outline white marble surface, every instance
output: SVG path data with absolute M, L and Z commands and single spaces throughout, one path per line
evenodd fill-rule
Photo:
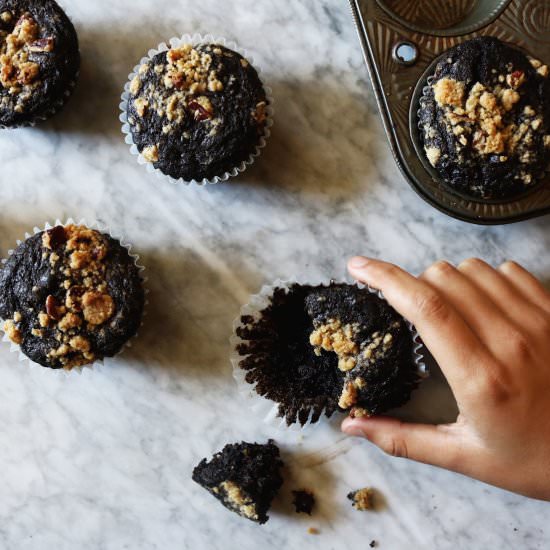
M 416 272 L 440 256 L 455 261 L 475 254 L 495 263 L 512 256 L 546 279 L 550 276 L 550 218 L 505 227 L 481 228 L 451 220 L 424 204 L 407 185 L 393 163 L 378 117 L 346 2 L 333 0 L 200 0 L 93 0 L 63 0 L 80 34 L 83 63 L 81 85 L 65 112 L 43 127 L 0 133 L 1 186 L 0 255 L 35 224 L 70 216 L 100 219 L 134 243 L 148 269 L 151 290 L 149 315 L 134 348 L 97 371 L 66 377 L 19 362 L 6 344 L 0 346 L 0 547 L 4 549 L 197 549 L 316 548 L 367 548 L 372 539 L 383 549 L 546 549 L 549 536 L 548 505 L 518 497 L 444 471 L 385 456 L 369 444 L 344 438 L 335 423 L 302 434 L 273 430 L 241 408 L 228 361 L 230 326 L 242 303 L 265 282 L 294 275 L 313 279 L 343 276 L 346 257 L 360 252 L 393 260 Z M 210 32 L 233 39 L 253 52 L 272 86 L 278 104 L 275 131 L 261 161 L 237 181 L 208 188 L 172 187 L 148 175 L 129 154 L 118 125 L 118 95 L 132 66 L 148 48 L 169 37 L 188 32 Z M 270 436 L 280 442 L 289 468 L 288 480 L 267 525 L 260 527 L 229 514 L 189 479 L 195 462 L 233 440 L 263 440 Z M 408 415 L 436 420 L 452 417 L 453 403 L 437 374 L 415 397 Z M 353 512 L 345 498 L 348 490 L 372 484 L 384 495 L 386 506 L 376 513 Z M 317 488 L 319 510 L 311 519 L 291 513 L 288 503 L 290 490 L 303 485 Z M 321 530 L 317 537 L 306 533 L 311 525 Z

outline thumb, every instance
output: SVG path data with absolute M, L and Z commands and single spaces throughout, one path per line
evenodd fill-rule
M 459 433 L 460 428 L 457 424 L 445 425 L 431 425 L 406 423 L 394 418 L 382 417 L 360 418 L 348 418 L 343 421 L 342 431 L 348 435 L 366 438 L 388 454 L 392 456 L 405 458 L 455 471 L 459 471 L 464 456 Z

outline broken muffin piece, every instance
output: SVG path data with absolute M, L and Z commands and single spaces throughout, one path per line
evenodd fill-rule
M 296 513 L 303 513 L 311 515 L 313 509 L 315 505 L 315 498 L 314 494 L 310 491 L 305 489 L 301 490 L 296 490 L 292 491 L 293 497 L 293 504 L 295 508 Z
M 283 482 L 280 470 L 283 465 L 278 448 L 272 439 L 265 444 L 258 444 L 245 442 L 227 445 L 209 461 L 203 459 L 193 472 L 192 479 L 216 497 L 225 507 L 243 517 L 260 524 L 266 523 L 269 518 L 267 513 Z
M 279 416 L 285 418 L 288 425 L 295 423 L 317 422 L 323 413 L 329 417 L 337 410 L 360 409 L 363 415 L 377 414 L 404 404 L 419 381 L 412 334 L 405 320 L 379 296 L 354 285 L 332 283 L 328 286 L 293 285 L 288 288 L 275 288 L 270 304 L 256 316 L 243 316 L 237 332 L 242 341 L 237 347 L 237 351 L 243 358 L 238 365 L 246 371 L 246 382 L 254 385 L 257 393 L 279 404 Z

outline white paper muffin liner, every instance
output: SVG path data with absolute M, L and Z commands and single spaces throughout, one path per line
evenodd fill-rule
M 166 45 L 165 41 L 158 45 L 156 49 L 149 50 L 148 54 L 140 60 L 139 64 L 135 66 L 125 85 L 120 104 L 121 114 L 119 118 L 122 123 L 122 131 L 125 136 L 125 141 L 130 147 L 130 153 L 137 157 L 138 164 L 145 165 L 148 172 L 156 175 L 159 179 L 163 179 L 175 184 L 196 184 L 200 186 L 224 182 L 242 173 L 252 165 L 264 149 L 271 134 L 271 129 L 275 112 L 273 107 L 274 101 L 271 88 L 266 86 L 261 74 L 261 70 L 256 64 L 254 59 L 247 50 L 240 48 L 234 41 L 229 41 L 222 37 L 216 37 L 209 34 L 205 35 L 197 34 L 191 35 L 185 34 L 180 37 L 171 38 Z M 230 170 L 211 179 L 195 180 L 187 181 L 182 178 L 176 179 L 166 174 L 149 162 L 142 156 L 134 142 L 127 115 L 130 98 L 130 85 L 133 79 L 137 76 L 140 66 L 150 61 L 154 56 L 171 48 L 176 48 L 188 43 L 194 46 L 205 44 L 219 44 L 240 54 L 255 68 L 262 82 L 267 100 L 266 114 L 267 116 L 264 131 L 253 153 L 244 161 Z
M 73 94 L 80 76 L 80 66 L 75 75 L 73 80 L 69 81 L 64 91 L 63 96 L 54 103 L 46 112 L 39 116 L 34 117 L 32 120 L 15 125 L 8 126 L 0 124 L 0 130 L 16 130 L 22 128 L 31 128 L 51 118 L 63 109 Z M 58 4 L 63 11 L 74 26 L 73 19 L 64 5 L 57 1 Z M 81 64 L 82 55 L 80 49 L 80 40 L 78 40 L 79 48 L 78 52 Z
M 34 235 L 60 225 L 65 227 L 72 224 L 79 226 L 81 225 L 108 235 L 119 242 L 121 246 L 127 249 L 128 253 L 133 260 L 140 274 L 145 295 L 145 300 L 140 327 L 143 326 L 143 319 L 146 314 L 146 308 L 148 304 L 147 296 L 149 292 L 146 287 L 147 277 L 144 276 L 145 267 L 139 263 L 140 259 L 139 255 L 131 253 L 132 245 L 126 242 L 124 238 L 112 232 L 107 225 L 100 222 L 94 222 L 88 223 L 84 218 L 77 221 L 69 217 L 66 222 L 62 222 L 58 219 L 52 224 L 46 222 L 43 228 L 34 227 L 32 233 L 25 233 L 24 239 L 16 241 L 16 247 Z M 10 343 L 10 352 L 18 354 L 19 362 L 27 362 L 32 369 L 36 368 L 45 373 L 59 373 L 68 376 L 72 373 L 82 374 L 86 370 L 98 369 L 103 366 L 106 360 L 111 360 L 115 357 L 119 356 L 126 348 L 130 348 L 134 339 L 138 338 L 138 332 L 124 344 L 119 352 L 112 357 L 107 357 L 97 360 L 92 363 L 69 369 L 54 369 L 46 367 L 34 362 L 20 350 L 20 346 L 11 341 L 4 330 L 4 323 L 6 320 L 0 318 L 0 333 L 2 337 L 0 341 Z M 13 254 L 15 249 L 8 250 L 8 258 Z M 7 258 L 0 260 L 2 266 L 7 262 Z
M 331 283 L 338 284 L 354 284 L 360 288 L 365 288 L 385 300 L 383 294 L 379 291 L 358 283 L 350 283 L 344 280 L 335 280 L 330 283 L 322 282 L 306 282 L 293 279 L 289 280 L 276 280 L 273 284 L 263 286 L 260 293 L 251 296 L 249 303 L 242 307 L 239 316 L 233 321 L 233 332 L 230 339 L 231 351 L 230 358 L 233 370 L 233 376 L 237 384 L 239 394 L 255 414 L 257 418 L 261 418 L 264 422 L 280 429 L 299 431 L 328 422 L 339 415 L 337 411 L 329 418 L 322 414 L 317 422 L 311 424 L 312 410 L 309 416 L 307 422 L 302 426 L 298 420 L 288 427 L 285 418 L 278 415 L 279 404 L 257 393 L 254 385 L 247 382 L 245 378 L 248 371 L 241 368 L 239 363 L 247 356 L 238 354 L 238 346 L 248 342 L 237 335 L 238 328 L 244 327 L 241 321 L 242 316 L 250 316 L 257 320 L 261 318 L 261 312 L 271 304 L 271 300 L 276 289 L 284 289 L 288 291 L 294 284 L 328 287 Z M 429 376 L 428 368 L 424 362 L 424 356 L 419 352 L 423 346 L 419 335 L 414 326 L 407 321 L 414 343 L 413 352 L 418 374 L 421 379 Z

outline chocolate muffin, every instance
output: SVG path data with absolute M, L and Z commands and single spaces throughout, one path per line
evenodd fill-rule
M 481 199 L 504 199 L 516 196 L 533 188 L 548 167 L 550 160 L 550 83 L 548 66 L 503 43 L 496 38 L 480 37 L 466 42 L 449 50 L 437 67 L 433 79 L 425 91 L 420 103 L 419 118 L 422 137 L 427 158 L 446 184 L 462 194 Z
M 169 176 L 188 181 L 210 179 L 230 171 L 249 159 L 265 134 L 268 102 L 264 88 L 254 67 L 239 54 L 223 46 L 214 44 L 193 45 L 187 44 L 157 54 L 142 65 L 130 84 L 127 116 L 133 140 L 144 159 Z
M 80 225 L 58 226 L 30 237 L 18 246 L 0 270 L 0 317 L 5 320 L 4 329 L 9 338 L 33 361 L 45 367 L 70 369 L 92 363 L 97 360 L 114 356 L 137 331 L 140 325 L 144 302 L 143 282 L 138 267 L 126 248 L 110 236 Z
M 212 494 L 228 509 L 247 519 L 262 524 L 266 523 L 269 518 L 267 513 L 283 482 L 280 470 L 283 465 L 279 455 L 279 449 L 271 439 L 265 444 L 258 444 L 245 442 L 227 445 L 209 461 L 203 459 L 193 472 L 192 479 Z
M 54 0 L 0 0 L 0 127 L 11 127 L 24 126 L 49 117 L 61 108 L 73 89 L 78 75 L 80 60 L 77 35 L 72 23 Z
M 257 393 L 279 404 L 279 416 L 285 418 L 288 425 L 295 423 L 317 422 L 323 413 L 330 418 L 335 411 L 353 409 L 357 414 L 370 415 L 378 414 L 405 403 L 418 383 L 418 370 L 414 360 L 414 343 L 408 324 L 388 303 L 369 291 L 353 285 L 333 283 L 327 287 L 295 284 L 288 289 L 278 288 L 274 290 L 270 305 L 261 312 L 259 319 L 243 316 L 236 334 L 244 341 L 238 345 L 237 351 L 243 358 L 238 365 L 246 371 L 246 382 L 254 385 Z

